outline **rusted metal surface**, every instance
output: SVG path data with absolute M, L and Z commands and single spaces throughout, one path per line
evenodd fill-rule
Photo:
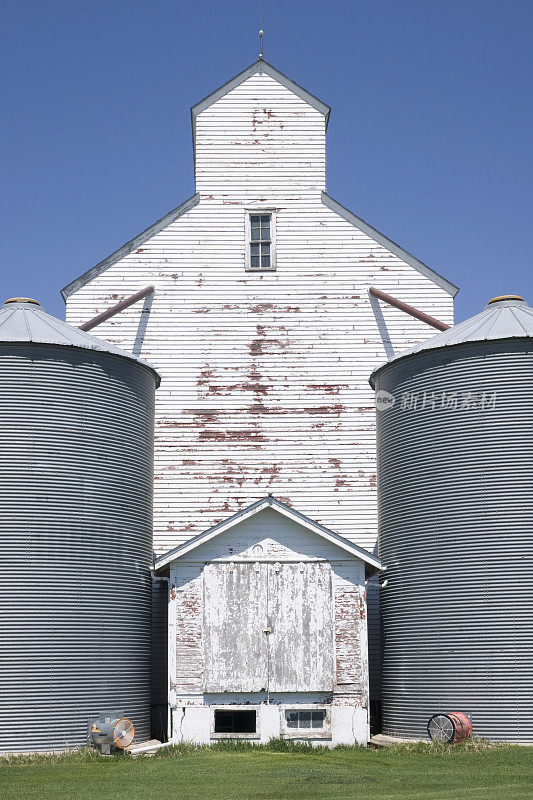
M 533 705 L 530 643 L 533 639 L 532 587 L 533 473 L 533 325 L 533 310 L 519 301 L 492 304 L 478 316 L 441 335 L 448 343 L 398 357 L 374 373 L 376 390 L 387 392 L 395 400 L 378 413 L 379 553 L 387 567 L 381 590 L 384 636 L 383 697 L 383 732 L 392 735 L 425 737 L 429 716 L 455 707 L 470 716 L 473 734 L 487 739 L 533 743 L 532 715 L 523 712 Z M 451 600 L 450 588 L 453 575 L 462 575 L 466 584 L 459 603 Z
M 88 331 L 104 322 L 154 292 L 155 288 L 152 284 L 139 291 L 89 320 L 79 326 L 80 330 Z
M 456 744 L 460 743 L 469 737 L 471 732 L 471 723 L 467 716 L 461 712 L 450 712 L 448 715 L 452 721 L 454 726 L 454 734 L 453 743 Z
M 415 318 L 441 331 L 447 330 L 450 326 L 421 311 L 406 303 L 397 299 L 374 287 L 369 287 L 369 294 L 408 314 Z
M 3 332 L 14 331 L 0 311 L 0 460 L 1 491 L 0 538 L 0 649 L 0 751 L 41 751 L 88 745 L 89 719 L 123 713 L 133 718 L 139 738 L 150 735 L 150 694 L 153 426 L 155 374 L 126 354 L 109 352 L 107 345 L 51 317 L 35 306 L 24 309 L 26 333 L 40 332 L 39 342 L 1 341 Z

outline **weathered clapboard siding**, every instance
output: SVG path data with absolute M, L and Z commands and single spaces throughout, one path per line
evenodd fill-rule
M 191 564 L 184 562 L 177 567 L 172 577 L 169 601 L 169 675 L 170 701 L 178 694 L 188 694 L 201 693 L 202 688 L 204 664 L 203 657 L 203 632 L 202 619 L 203 597 L 203 579 L 202 570 L 195 564 Z
M 263 192 L 269 200 L 299 193 L 309 194 L 325 188 L 325 116 L 269 76 L 256 74 L 200 114 L 196 122 L 196 188 L 201 195 L 243 199 L 249 196 L 257 203 Z
M 374 401 L 366 377 L 387 355 L 367 291 L 372 284 L 445 321 L 451 321 L 451 298 L 440 288 L 326 208 L 317 196 L 314 204 L 279 211 L 277 218 L 278 267 L 275 273 L 244 273 L 244 209 L 206 200 L 145 244 L 142 253 L 132 254 L 73 295 L 68 302 L 68 321 L 80 323 L 125 295 L 154 282 L 156 290 L 140 351 L 164 376 L 156 401 L 155 548 L 161 553 L 271 490 L 325 525 L 371 549 L 375 544 L 376 528 Z M 394 351 L 427 337 L 428 327 L 382 305 L 382 316 Z M 141 307 L 132 308 L 98 328 L 98 334 L 132 350 L 141 324 Z
M 196 116 L 196 186 L 201 202 L 68 297 L 67 321 L 77 325 L 150 283 L 157 287 L 152 303 L 137 304 L 96 329 L 97 334 L 151 361 L 163 377 L 156 399 L 154 546 L 161 554 L 270 492 L 319 522 L 372 551 L 377 536 L 374 398 L 367 381 L 372 369 L 390 355 L 430 336 L 433 330 L 397 310 L 369 299 L 368 288 L 373 285 L 449 324 L 453 322 L 452 297 L 434 281 L 324 204 L 321 193 L 325 188 L 325 116 L 268 75 L 254 75 Z M 245 221 L 248 208 L 276 208 L 277 271 L 245 272 Z M 372 636 L 374 657 L 379 653 L 379 638 Z
M 308 731 L 306 738 L 328 740 L 331 744 L 365 742 L 368 734 L 368 675 L 365 592 L 365 563 L 356 555 L 347 558 L 346 550 L 272 508 L 265 508 L 177 557 L 169 563 L 171 637 L 169 641 L 170 702 L 173 712 L 175 738 L 208 742 L 213 735 L 211 706 L 249 709 L 255 707 L 260 718 L 256 738 L 289 735 L 284 723 L 286 709 L 326 709 L 328 721 L 323 730 Z M 263 717 L 264 707 L 271 708 L 273 716 L 268 725 Z

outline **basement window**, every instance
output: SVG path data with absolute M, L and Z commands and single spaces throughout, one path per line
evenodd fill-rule
M 246 233 L 247 243 L 246 268 L 250 270 L 271 270 L 275 269 L 274 213 L 262 211 L 261 213 L 248 213 L 247 218 Z
M 324 710 L 308 710 L 304 711 L 298 710 L 286 712 L 286 723 L 288 729 L 323 729 L 326 715 Z
M 215 710 L 214 714 L 215 718 L 215 724 L 214 728 L 215 734 L 221 734 L 225 733 L 232 734 L 245 734 L 256 733 L 256 710 Z

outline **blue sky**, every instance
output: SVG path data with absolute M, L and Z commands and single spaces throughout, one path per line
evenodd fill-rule
M 334 198 L 462 288 L 456 300 L 456 321 L 478 312 L 492 295 L 515 291 L 533 303 L 532 249 L 532 53 L 533 3 L 528 0 L 385 0 L 369 3 L 334 0 L 264 0 L 265 59 L 333 107 L 328 134 L 328 191 Z M 257 59 L 258 0 L 173 0 L 116 0 L 81 2 L 74 0 L 4 0 L 0 49 L 2 86 L 0 179 L 3 232 L 0 259 L 3 298 L 22 294 L 38 298 L 49 312 L 65 317 L 59 289 L 190 196 L 194 192 L 189 107 Z

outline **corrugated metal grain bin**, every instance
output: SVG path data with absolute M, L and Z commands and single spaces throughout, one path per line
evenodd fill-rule
M 386 567 L 380 592 L 384 633 L 382 729 L 391 736 L 426 737 L 426 724 L 431 714 L 463 711 L 471 717 L 473 735 L 512 742 L 533 742 L 533 557 L 533 312 L 520 297 L 493 300 L 480 314 L 395 357 L 372 374 L 371 383 L 376 387 L 378 460 L 379 554 Z
M 38 751 L 86 745 L 89 720 L 109 714 L 125 714 L 135 721 L 138 739 L 150 735 L 150 648 L 154 391 L 159 379 L 153 369 L 129 354 L 46 314 L 35 301 L 8 301 L 0 311 L 0 578 L 0 751 Z

